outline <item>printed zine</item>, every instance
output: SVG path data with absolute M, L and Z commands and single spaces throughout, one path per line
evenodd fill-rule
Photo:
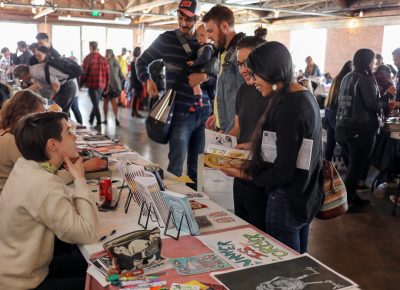
M 209 168 L 218 169 L 229 167 L 241 168 L 244 161 L 249 159 L 250 151 L 247 150 L 235 149 L 237 145 L 237 140 L 235 136 L 224 134 L 209 130 L 206 130 L 206 142 L 204 160 L 204 165 Z
M 245 228 L 221 233 L 201 236 L 197 238 L 219 255 L 235 268 L 240 268 L 276 262 L 292 258 L 296 256 L 295 252 L 292 251 L 251 228 Z

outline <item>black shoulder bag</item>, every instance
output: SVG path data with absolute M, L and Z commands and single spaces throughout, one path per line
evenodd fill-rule
M 166 144 L 168 143 L 172 120 L 174 108 L 176 91 L 176 87 L 181 79 L 180 77 L 174 84 L 173 88 L 167 90 L 159 99 L 155 104 L 151 110 L 146 120 L 146 128 L 149 138 L 158 143 L 162 144 Z M 176 30 L 176 35 L 186 53 L 190 56 L 192 51 L 185 37 L 179 33 L 179 30 Z M 185 75 L 183 72 L 181 76 Z

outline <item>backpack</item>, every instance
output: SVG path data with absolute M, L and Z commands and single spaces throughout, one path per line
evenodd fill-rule
M 74 61 L 67 58 L 56 58 L 58 59 L 53 59 L 46 62 L 45 69 L 45 76 L 46 80 L 50 85 L 50 75 L 49 68 L 50 66 L 58 70 L 63 73 L 68 75 L 68 77 L 66 80 L 74 79 L 75 78 L 79 78 L 83 73 L 83 71 L 80 65 Z M 60 81 L 64 81 L 65 79 L 64 80 L 60 80 Z

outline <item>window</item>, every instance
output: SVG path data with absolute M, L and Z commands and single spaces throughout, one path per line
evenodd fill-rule
M 82 26 L 82 56 L 83 58 L 87 55 L 89 54 L 89 42 L 92 41 L 97 41 L 100 54 L 101 53 L 104 57 L 106 46 L 106 29 L 105 27 L 97 26 Z
M 124 46 L 129 52 L 129 50 L 133 51 L 133 31 L 130 29 L 120 29 L 108 28 L 107 31 L 107 48 L 109 49 L 113 49 L 114 53 L 116 56 L 121 54 L 121 51 Z
M 165 30 L 159 29 L 152 29 L 146 28 L 144 32 L 144 38 L 143 45 L 144 49 L 147 49 L 159 35 L 165 32 Z
M 393 25 L 389 26 L 385 26 L 384 29 L 383 41 L 382 52 L 384 63 L 389 64 L 393 64 L 393 62 L 392 53 L 395 49 L 400 47 L 400 38 L 397 36 L 400 35 L 400 25 Z
M 75 56 L 80 63 L 82 59 L 81 53 L 80 38 L 81 30 L 80 26 L 69 26 L 53 25 L 52 30 L 52 43 L 55 49 L 63 56 L 67 57 L 71 56 Z M 68 41 L 64 40 L 68 39 Z
M 325 56 L 327 33 L 327 29 L 305 29 L 303 30 L 291 30 L 291 42 L 290 48 L 295 68 L 295 71 L 304 70 L 306 66 L 305 59 L 308 56 L 312 56 L 314 63 L 318 65 L 322 74 L 324 73 Z
M 37 33 L 37 24 L 28 24 L 5 22 L 0 22 L 0 31 L 2 31 L 1 47 L 8 47 L 11 52 L 15 52 L 17 47 L 17 41 L 25 41 L 29 45 L 36 41 L 35 37 Z
M 237 31 L 238 31 L 242 32 L 246 34 L 246 36 L 254 36 L 254 32 L 257 28 L 260 25 L 252 24 L 237 24 L 239 25 L 235 25 L 236 32 Z

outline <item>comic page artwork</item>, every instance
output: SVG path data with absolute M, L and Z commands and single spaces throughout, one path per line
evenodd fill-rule
M 251 228 L 246 228 L 220 233 L 196 237 L 235 268 L 240 268 L 275 262 L 292 258 L 296 256 L 294 252 Z

